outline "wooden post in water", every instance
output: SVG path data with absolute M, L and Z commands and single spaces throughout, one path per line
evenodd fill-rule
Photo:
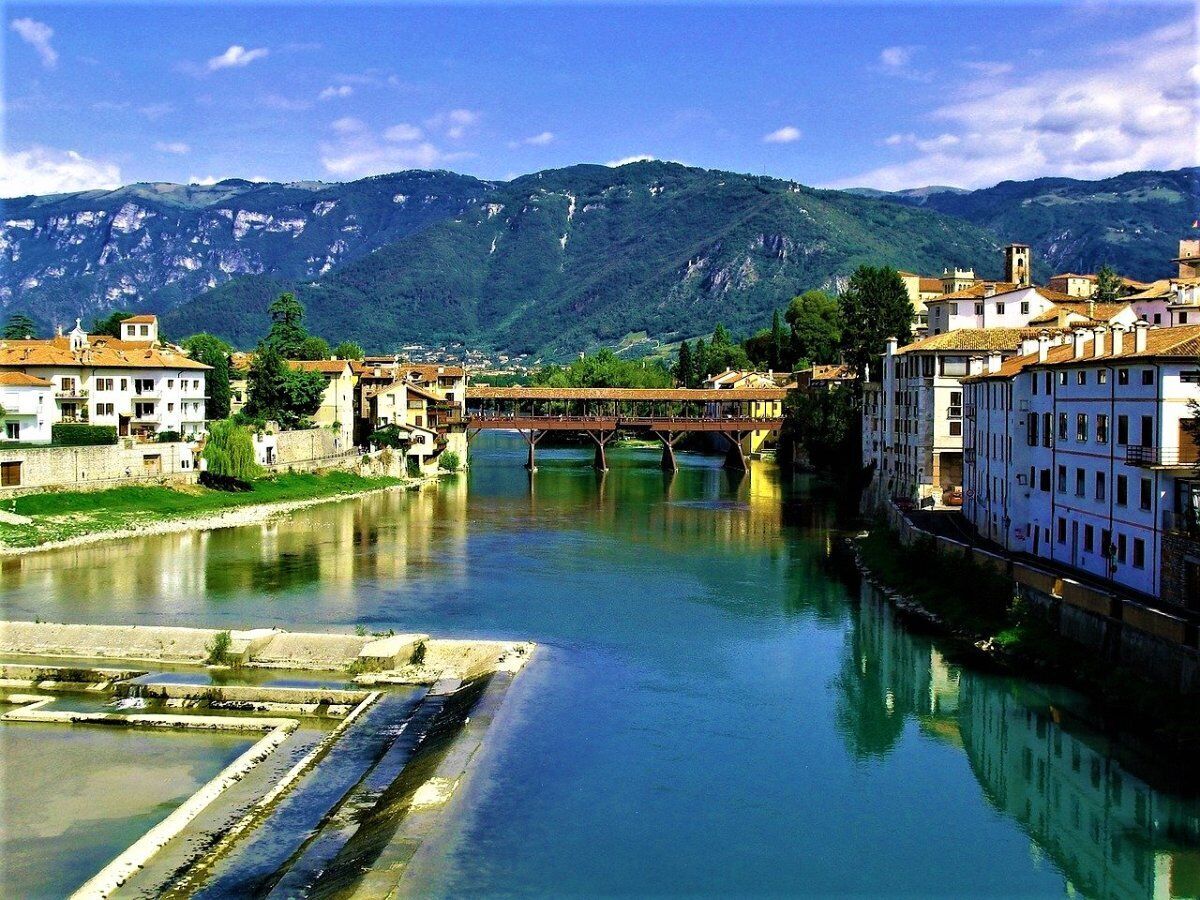
M 527 434 L 525 430 L 518 429 L 519 433 L 526 439 L 529 446 L 528 457 L 528 461 L 525 468 L 532 473 L 537 471 L 535 451 L 536 446 L 546 432 L 531 428 Z
M 747 472 L 748 467 L 742 445 L 742 441 L 749 432 L 741 431 L 721 432 L 730 444 L 723 467 L 734 471 Z
M 595 443 L 595 454 L 593 467 L 598 471 L 603 472 L 608 470 L 605 451 L 606 444 L 615 436 L 616 432 L 612 431 L 606 432 L 602 430 L 596 431 L 588 429 L 587 433 Z
M 676 432 L 672 433 L 653 431 L 654 435 L 663 443 L 663 451 L 661 461 L 661 467 L 663 471 L 676 472 L 678 467 L 673 447 L 687 432 Z

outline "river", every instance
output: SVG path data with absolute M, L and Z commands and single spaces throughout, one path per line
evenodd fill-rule
M 681 471 L 664 477 L 654 450 L 615 449 L 603 478 L 588 468 L 590 449 L 541 450 L 535 477 L 523 471 L 524 445 L 516 436 L 483 435 L 473 449 L 471 470 L 423 492 L 379 495 L 313 508 L 269 524 L 214 532 L 158 536 L 0 561 L 0 601 L 5 618 L 221 626 L 334 626 L 533 639 L 542 647 L 510 693 L 445 841 L 417 859 L 411 872 L 422 894 L 735 894 L 1166 897 L 1200 894 L 1200 806 L 1147 761 L 1126 760 L 1072 716 L 1070 696 L 955 665 L 931 640 L 905 632 L 869 590 L 836 574 L 828 559 L 840 533 L 808 484 L 757 461 L 748 477 L 730 476 L 714 458 L 680 454 Z

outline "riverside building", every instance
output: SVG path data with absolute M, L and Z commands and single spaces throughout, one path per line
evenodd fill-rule
M 1200 401 L 1200 325 L 1153 328 L 1141 320 L 1132 329 L 1119 325 L 1075 330 L 1066 343 L 1053 347 L 1049 335 L 1041 335 L 1033 352 L 1002 362 L 993 357 L 972 360 L 972 375 L 962 381 L 967 427 L 964 445 L 964 514 L 978 534 L 1013 552 L 1024 553 L 1077 571 L 1097 580 L 1194 609 L 1200 609 L 1200 481 L 1192 402 Z

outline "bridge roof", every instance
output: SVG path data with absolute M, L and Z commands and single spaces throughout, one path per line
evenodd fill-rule
M 697 402 L 722 401 L 727 402 L 750 401 L 776 401 L 785 399 L 787 391 L 781 388 L 729 389 L 649 389 L 601 388 L 500 387 L 477 386 L 468 386 L 467 398 L 471 400 L 497 399 L 512 400 L 591 400 Z

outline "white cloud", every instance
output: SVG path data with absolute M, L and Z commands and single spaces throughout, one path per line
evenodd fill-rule
M 30 18 L 18 18 L 11 22 L 11 29 L 19 35 L 23 41 L 32 47 L 39 56 L 44 67 L 49 68 L 55 68 L 58 61 L 58 53 L 51 45 L 50 41 L 54 34 L 54 30 L 44 23 Z
M 908 156 L 904 160 L 838 180 L 833 186 L 869 186 L 890 190 L 934 184 L 952 184 L 967 187 L 988 186 L 1007 179 L 1027 179 L 1049 175 L 1096 179 L 1134 170 L 1179 168 L 1199 163 L 1200 115 L 1197 111 L 1198 82 L 1185 76 L 1195 64 L 1196 26 L 1189 20 L 1096 48 L 1089 60 L 1027 76 L 994 68 L 947 94 L 951 99 L 927 115 L 933 126 L 928 133 L 893 134 L 881 142 Z
M 880 52 L 880 62 L 886 67 L 893 69 L 900 69 L 906 67 L 911 61 L 915 48 L 910 46 L 889 46 Z
M 331 86 L 327 87 L 320 92 L 318 96 L 320 100 L 326 100 L 338 98 L 345 98 L 353 95 L 353 88 L 349 85 L 344 84 L 336 86 Z
M 550 131 L 543 131 L 526 138 L 513 142 L 508 146 L 518 146 L 522 145 L 531 146 L 544 146 L 553 142 L 554 138 L 554 132 Z
M 431 117 L 425 121 L 426 127 L 432 131 L 444 131 L 444 136 L 452 140 L 460 140 L 466 135 L 469 129 L 480 121 L 480 113 L 464 108 L 457 108 Z
M 640 162 L 656 161 L 657 158 L 648 154 L 640 154 L 621 158 L 607 162 L 605 165 L 609 167 L 618 167 L 629 164 Z
M 322 143 L 319 148 L 322 165 L 329 174 L 341 177 L 361 177 L 412 168 L 435 168 L 472 155 L 464 152 L 446 152 L 430 141 L 421 139 L 423 135 L 421 129 L 405 124 L 389 127 L 379 137 L 361 120 L 350 117 L 345 117 L 332 123 L 331 128 L 336 135 L 334 140 Z
M 155 121 L 174 111 L 173 105 L 165 102 L 160 102 L 139 107 L 138 112 L 149 120 Z
M 384 138 L 389 141 L 396 142 L 402 142 L 415 141 L 421 139 L 423 135 L 423 131 L 418 127 L 405 123 L 400 123 L 386 129 L 383 134 Z
M 188 179 L 189 184 L 201 186 L 211 186 L 220 182 L 234 178 L 247 181 L 259 183 L 264 183 L 270 181 L 264 176 L 255 176 L 245 177 L 240 175 L 232 176 L 227 175 L 219 176 L 208 175 L 204 176 L 191 175 Z
M 797 128 L 791 125 L 782 127 L 763 136 L 762 141 L 769 143 L 789 143 L 797 141 L 802 137 L 802 132 Z
M 72 150 L 62 151 L 35 145 L 28 149 L 11 153 L 0 153 L 0 197 L 13 197 L 34 194 L 47 194 L 116 187 L 121 184 L 120 170 L 116 164 L 101 160 L 89 159 Z
M 263 96 L 259 98 L 259 102 L 266 108 L 282 111 L 299 111 L 309 109 L 312 105 L 310 101 L 301 99 L 292 99 L 279 94 L 272 93 Z
M 173 141 L 167 142 L 159 141 L 154 144 L 154 149 L 160 152 L 178 155 L 184 155 L 190 152 L 191 148 L 189 144 L 181 141 Z
M 229 68 L 244 67 L 256 60 L 266 57 L 270 53 L 267 48 L 246 49 L 243 45 L 231 45 L 225 52 L 207 61 L 207 68 L 209 72 Z

